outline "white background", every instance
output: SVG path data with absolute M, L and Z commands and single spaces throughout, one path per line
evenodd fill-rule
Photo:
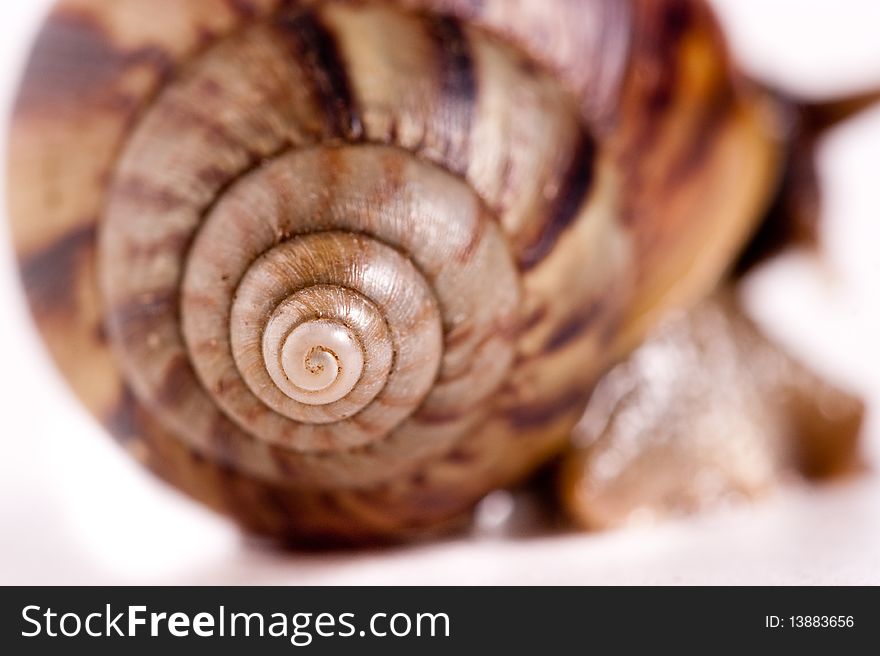
M 880 583 L 880 476 L 872 472 L 857 481 L 829 488 L 788 490 L 760 504 L 686 521 L 599 535 L 513 534 L 501 524 L 512 508 L 509 496 L 494 494 L 482 506 L 479 526 L 471 536 L 374 552 L 318 554 L 280 553 L 242 538 L 233 527 L 154 480 L 123 454 L 73 399 L 48 362 L 26 314 L 5 229 L 0 229 L 0 584 L 96 583 L 411 584 L 424 583 L 695 584 Z M 821 168 L 827 194 L 826 260 L 821 264 L 804 255 L 786 256 L 750 283 L 747 298 L 763 324 L 825 373 L 859 391 L 872 402 L 864 447 L 875 472 L 880 464 L 880 346 L 880 178 L 880 112 L 872 112 L 835 133 L 822 150 Z M 748 68 L 793 89 L 818 94 L 880 84 L 880 3 L 875 0 L 715 0 L 740 59 Z M 44 0 L 0 3 L 0 88 L 3 124 L 29 41 L 48 3 Z M 517 504 L 514 516 L 528 516 L 529 508 Z

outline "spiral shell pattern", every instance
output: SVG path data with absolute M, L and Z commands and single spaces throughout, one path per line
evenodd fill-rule
M 414 462 L 448 450 L 484 422 L 493 395 L 511 374 L 522 301 L 521 259 L 535 259 L 540 240 L 515 253 L 503 232 L 505 223 L 530 223 L 550 210 L 535 181 L 501 190 L 502 176 L 549 176 L 555 167 L 592 166 L 593 152 L 568 99 L 551 79 L 524 70 L 515 52 L 448 19 L 411 15 L 381 7 L 332 7 L 322 14 L 293 10 L 249 27 L 207 51 L 159 95 L 130 136 L 112 181 L 100 234 L 99 271 L 109 310 L 107 326 L 128 382 L 166 426 L 196 449 L 218 458 L 235 454 L 235 467 L 299 485 L 335 488 L 375 484 L 411 469 Z M 403 65 L 412 48 L 444 56 L 447 80 Z M 488 132 L 502 123 L 528 131 L 521 137 L 541 146 L 545 162 Z M 486 81 L 492 121 L 481 118 L 471 96 L 480 67 L 493 68 Z M 346 52 L 347 71 L 322 48 L 332 28 L 337 56 Z M 365 44 L 365 36 L 390 33 L 407 38 Z M 506 86 L 512 86 L 533 102 L 510 102 Z M 266 448 L 281 467 L 265 467 Z M 423 103 L 420 98 L 445 94 L 443 102 Z M 218 423 L 224 426 L 222 452 L 216 441 Z M 480 158 L 468 159 L 467 149 L 479 147 Z M 347 462 L 344 478 L 335 473 L 341 460 Z M 337 112 L 327 105 L 346 100 Z
M 14 198 L 14 215 L 38 205 L 44 228 L 15 223 L 26 285 L 50 347 L 78 392 L 130 450 L 162 476 L 256 531 L 298 538 L 376 539 L 434 527 L 459 516 L 489 489 L 518 480 L 559 448 L 585 405 L 593 383 L 621 348 L 619 337 L 669 299 L 681 304 L 712 284 L 749 230 L 753 192 L 707 217 L 703 210 L 713 190 L 736 177 L 755 190 L 773 159 L 768 139 L 753 112 L 736 99 L 708 14 L 691 0 L 550 2 L 437 0 L 285 2 L 274 0 L 206 0 L 198 2 L 65 0 L 47 22 L 16 109 L 17 135 L 21 175 L 43 178 L 45 196 Z M 58 288 L 61 265 L 77 291 L 66 321 L 45 308 L 44 289 Z M 44 161 L 58 146 L 70 153 L 56 178 Z M 705 68 L 681 66 L 667 54 L 692 49 Z M 694 106 L 713 108 L 688 128 L 677 116 Z M 64 76 L 64 62 L 74 57 L 95 69 Z M 681 175 L 688 185 L 658 175 Z

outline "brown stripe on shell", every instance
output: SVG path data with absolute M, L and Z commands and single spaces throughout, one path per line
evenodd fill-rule
M 486 227 L 492 219 L 488 215 L 483 215 L 475 224 L 471 233 L 471 238 L 454 256 L 459 263 L 466 265 L 470 263 L 476 255 L 484 239 Z
M 51 313 L 74 311 L 77 275 L 78 270 L 94 252 L 96 233 L 95 221 L 90 220 L 39 251 L 23 258 L 20 262 L 20 272 L 33 312 L 39 316 Z
M 441 425 L 454 423 L 459 421 L 466 413 L 468 409 L 457 409 L 432 410 L 422 407 L 414 413 L 413 418 L 418 422 L 422 424 L 433 425 Z
M 557 192 L 536 239 L 522 250 L 518 258 L 519 266 L 525 271 L 538 265 L 553 249 L 561 235 L 572 225 L 579 215 L 592 187 L 597 151 L 597 144 L 591 135 L 582 129 L 577 144 L 573 150 L 571 160 L 559 183 Z
M 597 321 L 606 317 L 608 308 L 608 298 L 600 298 L 585 305 L 581 308 L 554 331 L 548 339 L 544 349 L 546 354 L 563 348 L 573 341 L 577 339 L 596 325 Z
M 350 140 L 361 139 L 364 132 L 359 109 L 352 93 L 345 63 L 341 56 L 334 36 L 314 11 L 304 10 L 281 15 L 274 23 L 275 28 L 289 44 L 295 56 L 304 62 L 306 69 L 311 72 L 314 87 L 313 91 L 323 107 L 329 133 Z
M 534 329 L 541 326 L 548 317 L 549 311 L 547 304 L 544 303 L 523 314 L 524 315 L 516 327 L 516 336 L 520 336 L 530 332 Z
M 510 424 L 518 430 L 527 430 L 540 428 L 555 421 L 568 414 L 581 411 L 586 405 L 591 392 L 579 388 L 569 390 L 554 399 L 534 404 L 523 404 L 506 410 L 506 416 Z
M 449 451 L 449 453 L 445 456 L 444 460 L 450 463 L 461 465 L 467 465 L 472 463 L 476 459 L 476 454 L 461 447 L 456 447 Z
M 176 314 L 179 297 L 179 291 L 175 288 L 141 294 L 124 302 L 118 304 L 112 308 L 108 315 L 120 336 L 124 336 L 125 342 L 146 340 L 150 340 L 152 331 L 162 326 L 170 314 Z
M 226 0 L 226 4 L 233 13 L 247 20 L 255 18 L 258 14 L 257 8 L 248 0 Z
M 185 253 L 192 241 L 192 234 L 187 231 L 168 232 L 150 243 L 145 243 L 129 244 L 128 253 L 131 257 L 152 258 L 160 255 L 164 253 Z
M 155 401 L 165 406 L 173 406 L 184 397 L 193 386 L 197 385 L 195 372 L 186 354 L 179 354 L 174 356 L 168 364 L 164 372 L 164 377 L 160 387 L 156 392 Z
M 469 153 L 469 138 L 474 118 L 474 107 L 477 96 L 477 82 L 471 48 L 466 32 L 458 20 L 449 16 L 431 16 L 426 19 L 427 32 L 436 45 L 438 84 L 442 106 L 441 115 L 449 127 L 449 133 L 458 137 L 458 142 L 449 142 L 447 146 L 452 152 L 446 151 L 445 156 L 449 167 L 457 173 L 462 173 L 467 170 Z
M 707 104 L 693 135 L 689 147 L 683 152 L 681 157 L 672 167 L 669 171 L 666 184 L 672 187 L 685 184 L 690 176 L 700 171 L 704 162 L 713 154 L 713 147 L 722 135 L 725 122 L 730 118 L 736 105 L 736 98 L 730 85 L 722 80 L 719 88 Z
M 190 200 L 167 185 L 160 185 L 158 180 L 132 175 L 126 178 L 115 181 L 113 189 L 114 193 L 139 205 L 145 204 L 164 212 L 167 212 L 184 207 L 190 204 Z
M 175 101 L 165 98 L 162 104 L 162 111 L 169 124 L 174 125 L 177 130 L 182 133 L 199 134 L 205 136 L 205 144 L 215 145 L 218 149 L 227 149 L 231 147 L 246 153 L 252 160 L 263 156 L 258 153 L 243 139 L 237 136 L 217 117 L 200 108 L 193 105 Z M 200 94 L 206 85 L 202 84 L 195 92 Z
M 632 111 L 636 113 L 639 127 L 623 155 L 624 166 L 632 169 L 637 177 L 639 173 L 638 161 L 641 155 L 653 148 L 662 131 L 664 117 L 672 105 L 679 78 L 679 63 L 680 43 L 693 23 L 692 7 L 689 0 L 672 0 L 664 4 L 649 5 L 641 22 L 640 37 L 636 40 L 638 64 L 631 75 L 636 76 L 636 85 L 646 85 L 637 96 L 642 104 L 628 108 L 622 107 L 623 116 Z M 637 178 L 632 184 L 638 184 Z M 624 212 L 624 219 L 628 218 Z
M 653 114 L 662 113 L 670 106 L 675 88 L 677 73 L 679 43 L 693 23 L 692 4 L 689 0 L 670 0 L 660 9 L 661 13 L 659 20 L 651 22 L 659 28 L 655 37 L 648 42 L 652 51 L 658 58 L 659 74 L 656 78 L 654 86 L 648 97 L 648 110 Z
M 125 386 L 111 409 L 106 414 L 103 420 L 110 432 L 119 442 L 126 444 L 149 433 L 144 428 L 143 408 L 135 395 L 129 387 Z
M 626 68 L 633 19 L 643 10 L 635 0 L 396 0 L 395 4 L 420 11 L 451 14 L 468 24 L 502 37 L 559 78 L 574 91 L 583 116 L 592 127 L 609 122 L 616 110 L 619 87 Z M 649 3 L 660 4 L 659 0 L 648 0 Z
M 236 436 L 240 431 L 239 427 L 229 418 L 223 412 L 218 411 L 214 420 L 211 424 L 210 431 L 210 441 L 212 452 L 217 454 L 221 461 L 226 462 L 235 462 L 236 456 Z
M 123 91 L 114 87 L 126 69 L 144 65 L 154 68 L 162 79 L 167 77 L 173 66 L 170 56 L 162 48 L 146 46 L 128 51 L 118 48 L 111 37 L 90 12 L 64 7 L 53 12 L 47 19 L 37 37 L 14 108 L 15 113 L 55 109 L 59 106 L 75 108 L 95 99 L 105 99 L 110 103 L 118 103 Z

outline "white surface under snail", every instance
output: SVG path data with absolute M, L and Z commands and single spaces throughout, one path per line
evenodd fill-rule
M 9 170 L 10 212 L 22 274 L 34 316 L 54 358 L 80 398 L 130 452 L 163 478 L 255 532 L 294 542 L 369 542 L 397 539 L 458 525 L 486 492 L 522 481 L 564 450 L 597 384 L 669 311 L 691 309 L 723 280 L 786 241 L 811 234 L 812 144 L 821 130 L 873 101 L 873 96 L 801 105 L 750 82 L 732 67 L 710 10 L 699 0 L 443 1 L 351 2 L 64 0 L 49 15 L 34 50 L 15 106 Z M 658 486 L 591 488 L 591 459 L 578 452 L 563 470 L 568 507 L 587 526 L 610 526 L 651 497 L 660 505 L 671 496 L 662 459 L 648 458 L 646 479 Z M 841 395 L 843 424 L 828 429 L 849 455 L 862 406 Z

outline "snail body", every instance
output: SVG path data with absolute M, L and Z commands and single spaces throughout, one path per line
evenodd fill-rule
M 286 539 L 366 541 L 399 537 L 454 524 L 485 492 L 522 479 L 563 446 L 601 374 L 669 308 L 691 305 L 716 285 L 757 224 L 778 176 L 784 151 L 775 104 L 732 71 L 711 14 L 697 0 L 459 1 L 348 2 L 65 0 L 49 15 L 34 50 L 14 112 L 9 185 L 13 229 L 31 309 L 54 358 L 80 398 L 132 454 L 169 482 L 256 531 Z

